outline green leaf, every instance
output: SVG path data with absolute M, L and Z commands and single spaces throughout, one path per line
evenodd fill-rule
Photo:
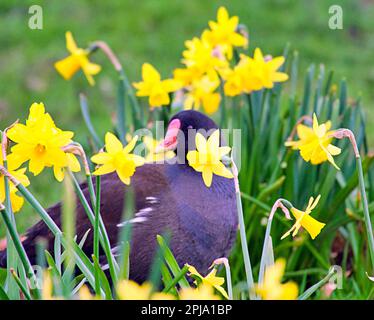
M 157 235 L 157 240 L 164 258 L 174 277 L 180 274 L 181 270 L 176 260 L 171 251 L 167 245 L 164 239 L 161 235 Z M 178 283 L 182 288 L 189 287 L 190 287 L 189 283 L 185 277 L 184 275 L 178 282 Z

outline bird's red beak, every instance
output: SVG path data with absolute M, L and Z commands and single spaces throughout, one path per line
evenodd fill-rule
M 179 119 L 175 119 L 170 122 L 166 133 L 165 138 L 156 148 L 155 153 L 160 153 L 165 152 L 171 150 L 175 150 L 177 146 L 177 139 L 178 133 L 181 127 L 181 122 Z

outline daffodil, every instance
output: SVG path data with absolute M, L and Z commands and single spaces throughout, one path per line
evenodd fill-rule
M 85 285 L 84 285 L 79 289 L 78 294 L 78 299 L 81 300 L 100 300 L 100 297 L 95 295 L 91 293 L 89 288 Z
M 220 46 L 223 50 L 227 56 L 230 61 L 231 57 L 232 59 L 233 47 L 244 47 L 248 45 L 248 40 L 242 35 L 237 32 L 238 22 L 239 24 L 239 18 L 236 16 L 229 17 L 229 15 L 225 7 L 219 7 L 217 14 L 217 21 L 209 21 L 210 30 L 206 32 L 206 37 L 210 43 L 214 46 Z
M 7 131 L 7 137 L 17 144 L 11 148 L 12 153 L 8 157 L 8 161 L 13 163 L 16 168 L 29 160 L 29 170 L 35 175 L 40 174 L 45 167 L 55 167 L 55 176 L 57 180 L 61 180 L 60 168 L 64 168 L 68 166 L 71 159 L 61 148 L 71 143 L 74 133 L 69 131 L 63 131 L 57 127 L 49 114 L 45 112 L 45 108 L 43 103 L 34 103 L 30 108 L 29 116 L 25 125 L 17 123 Z
M 206 140 L 202 134 L 198 132 L 196 135 L 195 141 L 197 150 L 189 151 L 187 154 L 187 159 L 190 165 L 194 170 L 198 172 L 202 172 L 203 181 L 208 188 L 212 185 L 213 174 L 227 178 L 232 178 L 234 177 L 230 170 L 226 168 L 224 164 L 221 162 L 221 158 L 226 155 L 230 152 L 231 148 L 227 146 L 221 147 L 219 146 L 220 134 L 219 130 L 217 130 Z
M 102 175 L 107 174 L 112 172 L 116 172 L 121 181 L 125 184 L 129 186 L 131 177 L 135 173 L 136 167 L 144 165 L 144 159 L 140 156 L 130 153 L 134 148 L 137 141 L 138 137 L 136 136 L 124 147 L 118 138 L 112 133 L 108 132 L 105 137 L 105 146 L 106 152 L 101 152 L 95 155 L 91 158 L 92 162 L 101 165 L 93 174 L 96 175 Z
M 13 162 L 8 160 L 7 162 L 9 174 L 11 175 L 23 185 L 26 186 L 30 185 L 30 182 L 28 178 L 25 174 L 27 168 L 22 168 L 18 169 Z M 22 207 L 24 203 L 24 198 L 17 194 L 18 189 L 11 183 L 9 183 L 10 199 L 13 212 L 19 212 Z M 0 174 L 0 203 L 5 203 L 6 194 L 5 191 L 5 180 L 4 176 Z M 2 153 L 0 151 L 0 165 L 4 165 Z
M 94 85 L 95 83 L 93 76 L 97 74 L 101 71 L 101 66 L 97 64 L 90 62 L 88 58 L 89 54 L 89 51 L 84 49 L 78 48 L 73 38 L 72 33 L 69 31 L 65 33 L 66 39 L 66 47 L 70 54 L 68 57 L 56 62 L 55 67 L 56 69 L 65 80 L 69 80 L 80 68 L 85 75 L 90 85 Z
M 198 109 L 202 106 L 208 114 L 212 114 L 218 110 L 221 99 L 220 93 L 214 92 L 218 87 L 220 83 L 218 76 L 216 72 L 212 72 L 194 81 L 188 89 L 189 91 L 185 94 L 184 108 L 188 110 L 191 109 Z
M 267 300 L 295 300 L 298 295 L 298 287 L 296 283 L 292 282 L 288 282 L 284 284 L 281 283 L 285 268 L 285 259 L 278 259 L 275 264 L 266 268 L 265 273 L 264 279 L 263 283 L 261 283 L 255 286 L 255 290 L 257 294 L 261 296 L 262 299 Z
M 281 239 L 283 239 L 292 233 L 293 238 L 298 232 L 301 226 L 310 234 L 312 239 L 315 239 L 325 225 L 325 224 L 318 221 L 310 216 L 311 211 L 315 208 L 319 201 L 321 196 L 319 195 L 314 201 L 314 197 L 310 197 L 308 205 L 305 211 L 301 211 L 293 207 L 290 210 L 293 216 L 295 217 L 296 221 L 290 230 L 283 235 Z
M 186 65 L 190 69 L 194 70 L 195 74 L 202 74 L 227 67 L 228 63 L 224 57 L 217 54 L 217 52 L 214 48 L 205 38 L 206 33 L 203 33 L 201 38 L 196 37 L 191 40 L 187 40 L 185 43 L 187 49 L 183 52 L 183 56 L 182 63 Z
M 53 292 L 53 280 L 51 274 L 52 273 L 48 270 L 44 270 L 43 272 L 42 281 L 42 291 L 41 289 L 42 296 L 42 300 L 61 300 L 64 298 L 60 296 L 55 296 Z
M 143 138 L 143 142 L 147 149 L 147 154 L 145 158 L 145 162 L 158 162 L 173 158 L 176 154 L 172 151 L 167 151 L 158 153 L 154 152 L 156 151 L 156 147 L 159 145 L 160 141 L 158 141 L 149 136 L 144 136 Z
M 238 63 L 233 69 L 227 68 L 220 71 L 221 76 L 225 81 L 224 90 L 226 95 L 231 96 L 235 96 L 244 93 L 248 93 L 266 88 L 273 88 L 274 83 L 286 81 L 289 76 L 285 73 L 277 71 L 280 66 L 284 63 L 284 57 L 277 57 L 269 59 L 264 58 L 260 49 L 256 47 L 253 58 L 246 55 L 242 54 Z
M 237 65 L 232 69 L 227 69 L 223 72 L 221 73 L 225 81 L 224 87 L 224 91 L 227 96 L 236 96 L 246 91 L 246 89 L 248 86 L 248 80 L 249 75 L 248 74 L 249 70 L 248 70 L 240 63 Z M 248 93 L 250 92 L 249 90 Z
M 138 90 L 136 95 L 142 97 L 149 96 L 149 103 L 151 107 L 160 107 L 163 105 L 169 105 L 170 101 L 169 93 L 173 92 L 177 90 L 181 87 L 180 83 L 174 79 L 161 80 L 161 77 L 159 73 L 152 65 L 148 63 L 144 63 L 142 67 L 142 76 L 143 82 L 133 83 L 133 86 Z
M 189 275 L 195 277 L 193 278 L 197 279 L 194 283 L 200 287 L 200 282 L 202 286 L 203 285 L 207 285 L 210 286 L 214 288 L 222 294 L 222 296 L 228 299 L 228 295 L 224 288 L 222 286 L 224 283 L 224 278 L 222 277 L 216 277 L 217 269 L 213 268 L 211 272 L 206 276 L 205 277 L 200 274 L 196 269 L 195 267 L 189 265 L 188 267 Z
M 251 71 L 251 78 L 254 83 L 252 85 L 255 91 L 259 86 L 263 86 L 265 88 L 273 88 L 275 82 L 283 82 L 288 80 L 288 75 L 285 73 L 277 71 L 284 64 L 285 60 L 283 56 L 271 58 L 272 59 L 265 59 L 262 53 L 260 48 L 256 48 L 254 53 L 254 57 L 249 59 L 248 64 Z
M 317 165 L 326 161 L 329 161 L 336 169 L 340 170 L 336 164 L 333 157 L 341 153 L 341 149 L 331 144 L 333 137 L 334 131 L 330 131 L 331 127 L 331 121 L 327 121 L 327 122 L 319 125 L 316 114 L 313 114 L 313 127 L 311 128 L 302 124 L 297 125 L 297 133 L 300 140 L 296 141 L 287 141 L 284 145 L 291 147 L 295 150 L 300 150 L 300 154 L 306 162 L 310 161 L 313 165 Z
M 220 297 L 214 293 L 214 290 L 212 286 L 207 284 L 203 284 L 196 288 L 182 288 L 179 293 L 180 300 L 220 300 Z
M 132 280 L 121 280 L 117 285 L 116 291 L 117 293 L 117 297 L 121 300 L 175 300 L 174 296 L 170 294 L 159 292 L 152 292 L 152 287 L 150 283 L 146 282 L 140 285 Z
M 53 169 L 55 178 L 60 182 L 64 180 L 66 169 L 67 168 L 73 172 L 79 172 L 81 171 L 81 167 L 79 162 L 77 158 L 74 154 L 70 153 L 66 153 L 67 164 L 66 167 L 60 167 L 56 165 L 55 165 Z

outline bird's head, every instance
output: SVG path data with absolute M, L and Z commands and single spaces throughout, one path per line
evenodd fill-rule
M 158 145 L 156 152 L 162 152 L 170 150 L 176 151 L 179 162 L 185 160 L 186 155 L 189 150 L 195 150 L 196 147 L 195 142 L 195 137 L 197 132 L 202 133 L 207 139 L 218 127 L 214 121 L 204 114 L 194 110 L 185 110 L 176 114 L 170 119 L 164 140 Z

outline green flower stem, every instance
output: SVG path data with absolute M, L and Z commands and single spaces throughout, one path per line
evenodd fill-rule
M 85 95 L 81 93 L 79 97 L 80 99 L 80 104 L 83 117 L 84 120 L 88 130 L 90 133 L 93 139 L 96 148 L 98 149 L 104 144 L 98 136 L 96 131 L 92 123 L 89 111 L 89 109 L 86 96 Z
M 118 278 L 117 276 L 119 268 L 115 260 L 111 251 L 111 247 L 108 235 L 105 228 L 104 223 L 100 215 L 99 216 L 99 227 L 100 231 L 99 232 L 100 242 L 104 249 L 104 251 L 108 260 L 109 268 L 112 279 L 115 284 Z M 75 189 L 77 193 L 78 197 L 82 204 L 92 225 L 95 226 L 95 216 L 84 195 L 80 187 L 79 183 L 73 174 L 69 171 L 74 183 Z
M 99 223 L 100 211 L 101 189 L 101 177 L 97 175 L 96 182 L 96 194 L 95 215 L 94 236 L 94 255 L 95 257 L 99 257 Z M 95 268 L 95 290 L 97 294 L 100 292 L 100 287 L 99 274 L 97 268 Z
M 232 283 L 230 266 L 227 258 L 223 257 L 225 258 L 220 258 L 216 259 L 213 263 L 213 265 L 218 265 L 223 264 L 225 267 L 226 275 L 227 287 L 229 300 L 233 300 L 233 292 Z
M 356 157 L 356 162 L 358 173 L 359 179 L 359 183 L 362 200 L 363 209 L 364 215 L 367 234 L 368 238 L 370 255 L 371 256 L 372 270 L 374 270 L 374 241 L 373 232 L 370 215 L 368 205 L 366 191 L 364 182 L 364 178 L 361 159 L 360 157 Z
M 249 297 L 252 299 L 256 299 L 256 296 L 253 291 L 254 287 L 254 283 L 251 264 L 247 242 L 246 231 L 244 222 L 244 218 L 242 206 L 240 189 L 239 185 L 237 168 L 233 160 L 231 164 L 235 182 L 236 200 L 237 204 L 238 214 L 240 233 L 241 243 L 244 261 Z
M 133 113 L 135 116 L 135 122 L 142 126 L 144 117 L 141 113 L 141 109 L 136 98 L 133 90 L 126 75 L 123 70 L 122 66 L 118 59 L 109 46 L 103 41 L 97 41 L 92 44 L 90 50 L 92 52 L 100 48 L 107 57 L 112 64 L 119 75 L 119 88 L 118 93 L 119 93 L 117 106 L 118 116 L 119 132 L 121 136 L 121 140 L 125 139 L 124 132 L 125 134 L 124 128 L 125 122 L 124 98 L 126 94 L 128 95 L 131 103 Z
M 97 199 L 96 198 L 96 194 L 94 186 L 92 181 L 92 177 L 91 173 L 86 173 L 86 178 L 88 186 L 89 194 L 90 194 L 90 198 L 93 210 L 95 211 Z
M 279 200 L 276 200 L 270 212 L 267 224 L 263 246 L 261 258 L 260 266 L 258 283 L 260 284 L 263 282 L 264 278 L 266 263 L 267 252 L 271 238 L 271 229 L 273 218 L 278 208 L 281 208 L 285 215 L 287 219 L 291 219 L 290 214 L 287 208 L 283 203 L 283 202 L 287 200 L 281 199 L 277 199 Z
M 6 233 L 7 243 L 7 280 L 9 293 L 12 298 L 18 298 L 19 296 L 18 290 L 15 285 L 14 280 L 11 276 L 10 269 L 17 269 L 17 265 L 16 248 L 9 230 L 8 228 Z M 15 228 L 14 217 L 10 197 L 10 190 L 9 181 L 8 177 L 4 175 L 5 200 L 6 212 L 11 225 Z M 3 158 L 4 168 L 8 169 L 7 168 L 6 152 L 5 151 L 6 147 L 3 145 Z M 4 134 L 3 138 L 3 144 L 5 140 L 6 142 L 6 137 Z
M 5 223 L 18 254 L 25 269 L 29 278 L 31 279 L 31 278 L 35 277 L 32 266 L 28 257 L 24 249 L 20 239 L 18 235 L 17 231 L 13 225 L 5 208 L 1 203 L 0 206 L 0 212 L 3 219 Z
M 126 118 L 125 105 L 126 85 L 124 81 L 124 74 L 122 68 L 119 72 L 118 92 L 117 95 L 117 126 L 121 142 L 124 144 L 126 140 Z
M 298 297 L 298 300 L 305 300 L 307 299 L 320 288 L 327 283 L 334 274 L 335 272 L 334 268 L 332 267 L 327 275 L 320 281 L 308 289 L 302 294 Z
M 354 151 L 356 159 L 356 163 L 358 175 L 360 191 L 361 195 L 365 222 L 368 240 L 368 245 L 371 259 L 372 269 L 373 272 L 374 268 L 374 237 L 373 232 L 369 210 L 364 180 L 364 176 L 360 154 L 358 148 L 355 137 L 352 131 L 348 129 L 342 128 L 344 129 L 339 129 L 334 132 L 331 136 L 340 139 L 347 138 L 349 139 Z

